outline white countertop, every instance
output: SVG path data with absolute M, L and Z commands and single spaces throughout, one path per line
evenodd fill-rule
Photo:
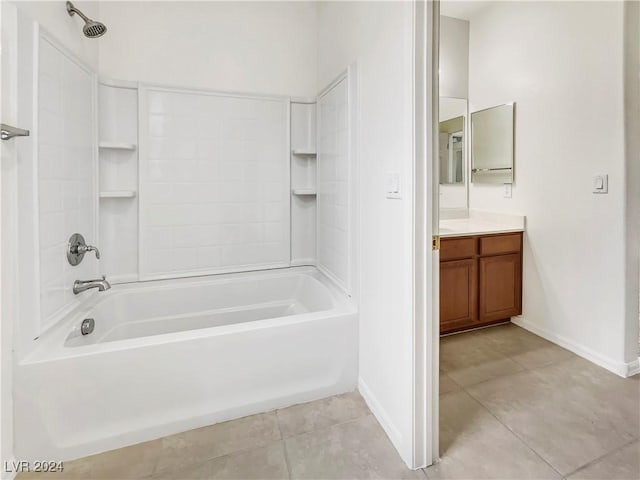
M 465 236 L 517 232 L 523 232 L 525 229 L 525 217 L 520 215 L 504 214 L 474 210 L 470 210 L 468 218 L 460 218 L 444 219 L 440 221 L 440 230 L 439 234 L 441 238 L 448 237 Z

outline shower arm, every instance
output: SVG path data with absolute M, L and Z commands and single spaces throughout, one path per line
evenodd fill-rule
M 66 5 L 67 11 L 70 16 L 72 16 L 77 13 L 86 23 L 90 22 L 91 20 L 86 16 L 71 3 L 71 2 L 67 1 Z

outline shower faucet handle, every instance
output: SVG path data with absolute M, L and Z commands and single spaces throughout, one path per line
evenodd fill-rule
M 82 262 L 84 255 L 88 252 L 95 252 L 96 259 L 100 260 L 100 253 L 98 248 L 91 245 L 87 245 L 83 236 L 78 233 L 74 233 L 69 239 L 67 253 L 67 261 L 73 266 L 75 266 Z
M 96 258 L 96 259 L 100 259 L 100 253 L 98 248 L 94 246 L 89 245 L 85 245 L 85 246 L 80 245 L 79 247 L 78 245 L 78 253 L 84 253 L 91 252 L 91 251 L 95 252 Z

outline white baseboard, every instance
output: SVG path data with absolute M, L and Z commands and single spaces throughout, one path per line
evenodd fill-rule
M 395 426 L 387 413 L 376 398 L 371 390 L 360 377 L 358 380 L 358 389 L 365 401 L 367 405 L 378 421 L 396 449 L 401 452 L 403 444 L 403 439 L 401 433 Z
M 640 372 L 640 366 L 637 359 L 633 362 L 628 363 L 618 362 L 602 355 L 589 348 L 548 330 L 537 326 L 529 322 L 522 317 L 513 317 L 511 322 L 570 351 L 622 377 L 628 377 L 636 373 Z
M 640 358 L 639 358 L 634 361 L 627 364 L 628 368 L 626 377 L 629 377 L 640 373 Z

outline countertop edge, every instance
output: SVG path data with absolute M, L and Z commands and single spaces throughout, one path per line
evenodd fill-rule
M 488 230 L 486 229 L 470 231 L 458 232 L 453 232 L 439 233 L 439 238 L 449 238 L 460 237 L 473 236 L 486 235 L 508 233 L 515 233 L 522 232 L 526 231 L 522 228 L 513 227 L 515 228 L 508 228 L 492 230 Z

